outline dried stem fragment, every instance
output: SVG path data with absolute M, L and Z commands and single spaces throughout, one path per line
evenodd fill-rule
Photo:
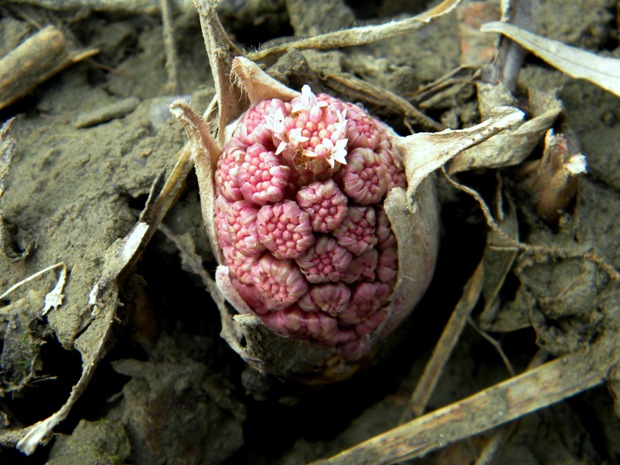
M 178 68 L 178 60 L 175 42 L 171 0 L 160 0 L 162 15 L 164 42 L 164 46 L 166 54 L 166 63 L 165 67 L 167 72 L 168 80 L 166 87 L 167 90 L 170 94 L 175 95 L 179 93 L 180 86 L 177 68 Z
M 69 52 L 63 33 L 52 26 L 48 26 L 28 39 L 7 55 L 0 62 L 0 109 L 5 107 L 27 94 L 40 84 L 67 67 L 82 60 L 98 53 L 98 49 L 92 49 L 79 52 Z
M 388 107 L 397 114 L 402 114 L 404 118 L 409 117 L 418 122 L 424 130 L 433 131 L 440 131 L 446 128 L 423 113 L 405 99 L 389 91 L 376 86 L 350 75 L 340 74 L 325 74 L 321 79 L 329 86 L 337 90 L 346 89 L 348 93 L 358 94 L 365 100 L 369 100 L 375 105 Z
M 601 384 L 604 380 L 604 374 L 613 362 L 601 363 L 600 357 L 605 350 L 605 345 L 591 347 L 590 351 L 570 354 L 482 391 L 454 404 L 449 405 L 371 439 L 328 459 L 316 461 L 311 465 L 343 465 L 353 463 L 361 465 L 386 465 L 421 456 L 455 442 L 472 436 L 558 402 Z
M 248 58 L 254 61 L 262 60 L 273 55 L 278 55 L 292 48 L 299 50 L 313 49 L 322 50 L 362 45 L 406 34 L 426 26 L 430 22 L 450 12 L 459 4 L 461 0 L 444 0 L 442 3 L 423 13 L 414 17 L 375 26 L 365 26 L 352 28 L 286 43 L 248 54 Z
M 482 289 L 484 270 L 482 260 L 464 287 L 463 294 L 452 314 L 430 358 L 410 400 L 409 409 L 402 418 L 402 422 L 418 417 L 423 413 L 437 383 L 445 365 L 452 352 L 473 309 L 478 301 Z
M 89 112 L 78 115 L 74 123 L 74 127 L 79 128 L 83 128 L 92 126 L 112 120 L 112 119 L 121 118 L 132 112 L 139 104 L 140 100 L 136 97 L 130 97 L 95 109 Z
M 536 35 L 513 25 L 500 22 L 492 22 L 482 26 L 480 31 L 501 33 L 530 51 L 561 71 L 574 78 L 587 80 L 620 97 L 620 60 L 596 55 L 562 43 Z
M 158 14 L 161 10 L 161 5 L 160 0 L 57 0 L 10 0 L 5 3 L 32 5 L 43 8 L 62 11 L 83 9 L 85 6 L 96 11 L 119 12 L 125 12 L 141 14 Z M 193 7 L 191 0 L 172 0 L 172 7 L 176 10 L 187 12 L 191 11 Z

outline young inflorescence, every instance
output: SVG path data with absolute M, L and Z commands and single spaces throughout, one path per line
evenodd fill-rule
M 387 128 L 360 107 L 325 94 L 315 95 L 306 84 L 300 95 L 289 101 L 274 99 L 261 101 L 244 114 L 218 160 L 215 176 L 215 218 L 217 239 L 233 287 L 253 311 L 272 330 L 283 335 L 334 348 L 352 359 L 364 354 L 364 337 L 376 331 L 386 319 L 398 271 L 397 243 L 382 205 L 387 193 L 395 187 L 407 187 L 400 154 L 390 142 Z

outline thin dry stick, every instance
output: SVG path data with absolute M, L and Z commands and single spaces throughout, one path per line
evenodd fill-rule
M 4 191 L 6 179 L 9 173 L 11 163 L 15 152 L 16 142 L 14 137 L 10 134 L 10 130 L 15 118 L 11 118 L 3 124 L 0 130 L 0 249 L 6 258 L 10 260 L 15 261 L 25 257 L 31 251 L 29 246 L 23 253 L 19 253 L 13 249 L 10 233 L 6 229 L 2 208 L 2 198 Z
M 12 286 L 0 296 L 0 300 L 5 298 L 14 291 L 23 285 L 46 273 L 55 269 L 59 267 L 66 267 L 65 262 L 60 262 L 53 265 L 47 267 L 31 275 L 17 283 Z
M 54 10 L 71 10 L 88 8 L 97 11 L 120 12 L 128 12 L 142 14 L 156 14 L 160 12 L 161 6 L 159 0 L 5 0 L 4 3 L 25 4 L 34 5 L 38 7 Z M 172 5 L 175 10 L 188 11 L 193 11 L 193 5 L 191 0 L 172 0 Z
M 269 56 L 283 53 L 290 49 L 304 50 L 309 49 L 323 50 L 362 45 L 402 35 L 419 29 L 439 17 L 450 12 L 459 4 L 461 0 L 445 0 L 435 7 L 417 16 L 403 20 L 375 26 L 364 26 L 323 34 L 317 36 L 286 43 L 248 54 L 247 58 L 257 62 Z
M 68 66 L 95 54 L 99 51 L 94 49 L 78 52 L 69 52 L 65 38 L 61 31 L 52 26 L 48 26 L 25 41 L 0 60 L 0 109 L 6 107 L 31 91 L 38 85 Z
M 486 220 L 488 226 L 510 245 L 504 246 L 492 246 L 494 250 L 502 251 L 511 251 L 518 250 L 535 255 L 541 255 L 564 259 L 571 258 L 580 258 L 591 261 L 604 270 L 613 281 L 620 281 L 620 273 L 603 257 L 594 252 L 577 249 L 561 249 L 545 246 L 536 246 L 523 243 L 508 236 L 500 227 L 494 218 L 489 208 L 478 192 L 473 189 L 461 184 L 457 182 L 446 172 L 445 167 L 440 168 L 446 180 L 455 188 L 472 196 L 478 203 Z
M 482 450 L 477 460 L 474 465 L 490 465 L 500 447 L 512 433 L 519 423 L 517 420 L 511 423 L 497 429 Z M 544 363 L 549 354 L 546 350 L 540 349 L 535 355 L 530 362 L 527 369 L 530 370 L 536 368 Z
M 480 328 L 471 317 L 470 315 L 468 318 L 468 323 L 490 344 L 494 347 L 496 351 L 499 355 L 511 376 L 514 376 L 516 372 L 507 356 L 504 352 L 499 342 L 488 334 L 488 333 Z
M 482 288 L 484 274 L 483 261 L 480 261 L 475 271 L 466 284 L 462 296 L 454 310 L 430 358 L 411 398 L 409 404 L 410 408 L 404 413 L 401 423 L 409 420 L 414 417 L 418 417 L 423 413 L 442 372 L 459 338 L 471 312 L 478 301 Z
M 410 117 L 418 122 L 425 130 L 438 131 L 445 129 L 445 127 L 423 113 L 403 98 L 391 92 L 368 83 L 360 79 L 342 74 L 331 74 L 327 73 L 322 78 L 329 86 L 336 89 L 344 87 L 349 91 L 354 91 L 367 98 L 373 99 L 377 105 L 391 107 L 403 114 L 404 117 Z
M 459 402 L 450 405 L 386 432 L 328 459 L 316 461 L 312 465 L 342 465 L 355 463 L 357 465 L 386 465 L 421 456 L 447 445 L 483 432 L 565 399 L 574 395 L 601 384 L 604 380 L 602 373 L 606 372 L 612 362 L 608 361 L 605 366 L 596 366 L 602 361 L 597 359 L 598 352 L 605 346 L 592 346 L 590 351 L 571 354 L 557 359 L 542 366 L 489 388 Z
M 162 15 L 163 29 L 164 45 L 166 57 L 166 61 L 165 68 L 167 73 L 168 79 L 166 86 L 167 91 L 171 94 L 178 95 L 180 87 L 177 69 L 178 67 L 178 61 L 176 47 L 174 37 L 174 32 L 172 14 L 170 0 L 160 0 Z

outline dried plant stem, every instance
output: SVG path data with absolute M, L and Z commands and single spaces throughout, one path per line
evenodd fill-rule
M 60 267 L 66 267 L 65 262 L 60 262 L 53 265 L 47 267 L 31 275 L 17 283 L 12 286 L 0 296 L 0 300 L 5 298 L 14 291 L 23 285 L 27 283 L 48 272 Z
M 440 131 L 446 128 L 423 113 L 403 98 L 389 91 L 373 85 L 355 77 L 342 74 L 325 74 L 322 80 L 326 82 L 331 88 L 339 89 L 346 88 L 349 94 L 356 93 L 363 97 L 364 99 L 372 101 L 373 105 L 391 107 L 395 112 L 400 112 L 405 117 L 410 117 L 419 123 L 424 130 L 434 131 Z
M 465 285 L 463 294 L 452 314 L 430 358 L 409 402 L 409 408 L 402 417 L 401 422 L 405 422 L 415 417 L 419 417 L 423 413 L 442 372 L 459 338 L 471 312 L 478 301 L 482 288 L 484 272 L 482 260 L 473 274 Z
M 174 32 L 172 15 L 171 0 L 160 0 L 162 15 L 163 29 L 164 45 L 166 56 L 166 61 L 165 68 L 167 73 L 168 79 L 166 86 L 166 90 L 173 95 L 177 95 L 180 91 L 180 86 L 177 69 L 178 67 L 178 61 L 176 47 L 174 37 Z
M 610 367 L 596 365 L 601 362 L 598 358 L 598 346 L 592 346 L 590 351 L 571 354 L 555 360 L 535 369 L 484 390 L 461 401 L 445 407 L 375 437 L 328 459 L 314 462 L 313 465 L 341 465 L 353 463 L 360 465 L 371 464 L 390 464 L 404 460 L 422 456 L 429 452 L 488 430 L 565 399 L 602 383 L 604 379 L 602 374 Z
M 518 420 L 497 429 L 482 450 L 474 465 L 490 465 L 493 461 L 495 455 L 501 446 L 512 433 L 518 424 Z M 549 355 L 547 351 L 543 349 L 540 349 L 531 360 L 528 366 L 528 370 L 536 368 L 543 364 Z
M 48 26 L 25 41 L 3 58 L 0 62 L 0 109 L 6 107 L 31 91 L 38 85 L 68 66 L 98 53 L 95 49 L 78 52 L 69 52 L 64 35 L 59 30 L 52 26 Z
M 594 252 L 577 248 L 563 249 L 552 247 L 531 245 L 520 242 L 516 239 L 509 236 L 502 230 L 492 214 L 490 209 L 480 194 L 473 189 L 457 182 L 446 172 L 445 167 L 440 168 L 446 180 L 455 188 L 469 195 L 478 202 L 488 226 L 503 240 L 506 242 L 507 246 L 492 246 L 493 250 L 500 251 L 521 251 L 532 255 L 535 257 L 552 257 L 558 259 L 580 258 L 593 262 L 609 276 L 609 278 L 615 281 L 620 281 L 620 272 L 603 257 Z
M 87 7 L 97 11 L 120 12 L 128 12 L 142 14 L 155 14 L 159 13 L 161 6 L 159 0 L 9 0 L 8 3 L 32 5 L 53 10 L 68 10 L 85 8 Z M 187 11 L 191 11 L 193 8 L 192 0 L 173 0 L 172 5 L 176 10 Z
M 13 431 L 1 436 L 0 440 L 5 446 L 14 440 L 17 440 L 16 446 L 22 452 L 27 455 L 31 455 L 41 443 L 46 443 L 51 436 L 53 428 L 65 419 L 69 414 L 74 405 L 86 389 L 92 377 L 99 362 L 107 352 L 106 348 L 112 333 L 113 322 L 116 317 L 116 309 L 118 304 L 118 300 L 115 295 L 107 304 L 107 310 L 105 313 L 104 330 L 97 344 L 97 347 L 92 356 L 83 360 L 82 365 L 82 373 L 78 381 L 73 387 L 68 399 L 62 407 L 52 415 L 45 419 L 23 429 L 17 434 Z
M 399 21 L 395 21 L 385 24 L 352 28 L 320 35 L 278 45 L 249 54 L 247 58 L 257 62 L 269 56 L 283 53 L 290 49 L 304 50 L 309 49 L 330 49 L 362 45 L 406 34 L 421 28 L 433 20 L 450 12 L 459 4 L 461 0 L 445 0 L 434 8 L 414 17 Z

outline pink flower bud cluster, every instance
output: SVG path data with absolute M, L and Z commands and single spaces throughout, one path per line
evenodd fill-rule
M 276 99 L 262 101 L 244 114 L 218 160 L 215 178 L 216 193 L 215 212 L 217 239 L 234 288 L 268 327 L 279 334 L 334 348 L 352 359 L 362 354 L 364 337 L 376 330 L 386 318 L 398 270 L 397 243 L 381 203 L 393 187 L 407 187 L 400 155 L 391 144 L 386 127 L 357 106 L 324 94 L 314 95 L 308 86 L 304 86 L 300 95 L 289 102 Z

